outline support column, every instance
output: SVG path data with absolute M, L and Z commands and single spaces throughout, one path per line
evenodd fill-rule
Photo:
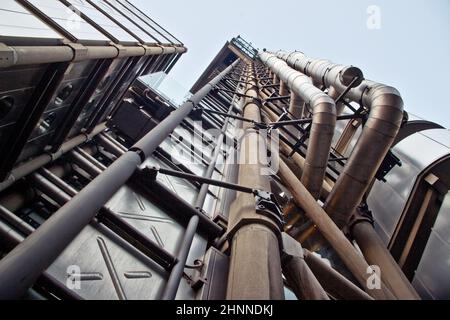
M 239 193 L 231 208 L 229 218 L 229 238 L 231 242 L 231 258 L 228 281 L 227 299 L 247 299 L 251 300 L 284 299 L 284 295 L 280 254 L 280 244 L 281 232 L 271 219 L 256 212 L 256 202 L 254 194 Z M 260 190 L 269 191 L 270 185 L 268 177 L 263 170 L 267 155 L 266 139 L 251 124 L 245 123 L 243 128 L 245 132 L 240 145 L 239 184 Z M 243 111 L 244 116 L 257 122 L 261 122 L 260 106 L 258 100 L 247 97 Z M 258 98 L 258 90 L 253 66 L 247 65 L 248 83 L 245 94 L 250 97 Z

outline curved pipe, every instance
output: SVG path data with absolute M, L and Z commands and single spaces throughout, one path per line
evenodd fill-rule
M 304 73 L 326 87 L 332 87 L 341 94 L 356 76 L 360 79 L 354 83 L 354 88 L 347 93 L 346 97 L 361 104 L 370 110 L 367 121 L 343 172 L 339 177 L 332 191 L 328 197 L 324 207 L 327 212 L 340 227 L 344 226 L 353 212 L 360 203 L 366 191 L 393 142 L 399 130 L 403 116 L 403 101 L 398 91 L 393 87 L 363 79 L 362 73 L 357 67 L 337 65 L 325 60 L 317 60 L 306 57 L 303 53 L 297 52 L 289 54 L 278 52 L 278 56 L 295 69 Z
M 298 95 L 301 99 L 310 105 L 313 111 L 311 128 L 304 168 L 301 181 L 315 198 L 319 198 L 328 162 L 336 121 L 336 109 L 334 101 L 327 95 L 319 89 L 315 87 L 307 76 L 291 68 L 283 61 L 274 55 L 267 52 L 261 52 L 259 56 L 263 63 L 272 70 L 279 79 L 287 84 L 291 91 Z

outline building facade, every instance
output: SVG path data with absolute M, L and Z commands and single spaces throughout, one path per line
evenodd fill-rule
M 127 0 L 35 0 L 7 0 L 0 5 L 0 114 L 0 299 L 200 299 L 449 299 L 450 214 L 448 190 L 450 138 L 448 130 L 436 124 L 409 115 L 396 88 L 366 79 L 360 69 L 310 57 L 300 52 L 258 50 L 239 35 L 226 43 L 188 93 L 167 75 L 186 49 L 183 43 Z

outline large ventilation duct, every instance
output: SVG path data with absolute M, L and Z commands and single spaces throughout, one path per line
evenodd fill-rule
M 313 85 L 307 76 L 291 68 L 283 61 L 273 54 L 266 52 L 261 52 L 259 56 L 263 63 L 272 70 L 279 79 L 288 85 L 291 91 L 298 95 L 304 101 L 310 105 L 313 112 L 312 119 L 312 123 L 308 145 L 304 170 L 301 179 L 301 181 L 315 198 L 319 198 L 327 166 L 336 120 L 336 110 L 334 101 L 329 96 Z
M 327 87 L 332 87 L 340 93 L 344 92 L 350 84 L 354 87 L 346 94 L 346 98 L 359 103 L 370 110 L 367 121 L 360 137 L 343 171 L 326 201 L 324 209 L 341 228 L 347 223 L 348 219 L 362 200 L 363 196 L 374 177 L 380 165 L 392 144 L 399 130 L 403 116 L 403 102 L 398 91 L 392 87 L 363 79 L 362 73 L 358 68 L 351 66 L 345 66 L 334 64 L 326 60 L 317 60 L 306 57 L 303 53 L 297 52 L 289 54 L 280 51 L 277 56 L 293 68 L 311 77 L 316 82 Z

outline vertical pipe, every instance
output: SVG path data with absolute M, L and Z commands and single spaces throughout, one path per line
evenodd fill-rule
M 281 96 L 285 96 L 289 95 L 289 88 L 286 83 L 285 81 L 280 81 L 279 95 Z
M 340 227 L 345 226 L 356 208 L 361 202 L 380 165 L 388 152 L 400 128 L 403 118 L 403 103 L 400 93 L 394 88 L 389 86 L 364 79 L 362 72 L 357 67 L 338 65 L 325 60 L 312 59 L 299 52 L 288 54 L 284 52 L 279 52 L 278 57 L 284 60 L 293 68 L 302 72 L 311 77 L 316 82 L 327 87 L 331 86 L 341 94 L 352 84 L 353 88 L 347 93 L 346 97 L 351 100 L 360 103 L 370 110 L 368 117 L 361 134 L 347 163 L 327 199 L 324 207 L 326 211 Z
M 193 216 L 189 221 L 188 225 L 185 232 L 182 243 L 183 244 L 179 253 L 177 257 L 178 261 L 173 268 L 171 272 L 167 283 L 162 296 L 162 300 L 171 300 L 175 299 L 176 295 L 184 270 L 191 246 L 198 226 L 199 220 L 198 216 Z
M 284 295 L 279 247 L 279 235 L 270 219 L 257 213 L 255 197 L 251 194 L 239 193 L 231 208 L 229 218 L 229 236 L 231 240 L 231 248 L 227 295 L 227 299 L 283 299 Z M 270 190 L 269 180 L 262 172 L 267 150 L 265 137 L 249 124 L 244 123 L 244 135 L 241 140 L 240 146 L 239 169 L 239 184 L 266 191 Z M 245 94 L 252 98 L 246 98 L 243 112 L 245 117 L 257 122 L 261 121 L 260 106 L 254 98 L 258 98 L 258 89 L 253 66 L 247 64 L 248 85 L 247 83 Z
M 300 119 L 301 119 L 303 115 L 304 103 L 300 96 L 299 96 L 294 92 L 292 90 L 291 95 L 289 109 L 289 111 L 295 118 Z
M 306 153 L 305 163 L 301 181 L 315 198 L 319 198 L 327 167 L 336 120 L 336 110 L 334 100 L 312 84 L 310 78 L 288 66 L 286 62 L 267 52 L 260 52 L 259 57 L 266 66 L 270 67 L 279 78 L 287 83 L 292 92 L 294 92 L 310 105 L 313 113 L 308 146 Z

